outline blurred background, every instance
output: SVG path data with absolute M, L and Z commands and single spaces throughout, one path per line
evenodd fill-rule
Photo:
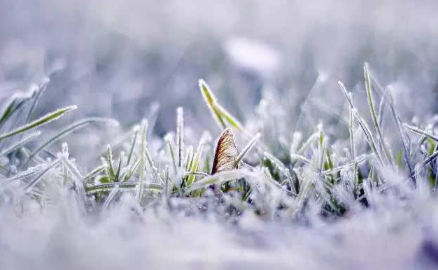
M 167 0 L 0 0 L 0 99 L 5 100 L 18 90 L 25 90 L 33 83 L 39 83 L 44 76 L 51 75 L 51 83 L 40 108 L 44 112 L 66 105 L 77 104 L 80 109 L 71 117 L 98 116 L 114 117 L 127 127 L 146 117 L 160 106 L 155 133 L 161 135 L 174 127 L 176 106 L 184 106 L 187 120 L 193 128 L 214 126 L 196 85 L 199 78 L 204 78 L 215 92 L 222 104 L 244 122 L 253 116 L 262 96 L 280 101 L 289 108 L 279 113 L 288 114 L 291 128 L 297 125 L 298 116 L 305 110 L 316 119 L 323 119 L 328 115 L 337 115 L 343 110 L 345 100 L 338 88 L 337 81 L 342 80 L 360 101 L 363 96 L 363 62 L 368 62 L 383 86 L 391 86 L 398 106 L 406 119 L 429 117 L 437 111 L 436 94 L 438 87 L 438 1 L 380 0 L 363 1 L 331 0 L 296 1 L 228 0 L 219 1 L 199 0 L 188 1 Z

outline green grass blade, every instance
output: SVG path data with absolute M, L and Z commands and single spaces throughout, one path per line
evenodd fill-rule
M 128 155 L 128 159 L 126 165 L 127 166 L 129 166 L 131 162 L 133 155 L 135 147 L 137 142 L 138 134 L 140 129 L 139 126 L 137 126 L 133 128 L 133 134 L 134 132 L 133 138 L 131 144 L 130 150 Z
M 146 137 L 147 133 L 148 123 L 146 120 L 143 120 L 141 126 L 141 144 L 139 174 L 139 184 L 137 187 L 137 191 L 136 198 L 140 204 L 143 197 L 143 191 L 144 185 L 143 187 L 144 182 L 146 166 L 146 153 L 145 155 L 146 147 Z
M 309 136 L 309 137 L 302 145 L 295 154 L 299 155 L 303 154 L 306 149 L 317 139 L 319 138 L 319 131 L 318 131 Z
M 171 156 L 174 169 L 175 174 L 177 170 L 177 161 L 175 155 L 175 149 L 172 136 L 171 134 L 167 134 L 164 138 L 168 147 L 169 152 Z
M 342 82 L 338 82 L 341 90 L 347 99 L 348 102 L 350 106 L 351 112 L 358 123 L 364 134 L 370 147 L 376 156 L 376 157 L 381 165 L 385 164 L 384 163 L 378 150 L 375 141 L 369 128 L 365 121 L 361 118 L 356 109 L 354 106 L 352 97 L 351 93 L 348 92 Z
M 437 142 L 438 142 L 438 137 L 432 134 L 417 127 L 409 125 L 405 123 L 403 126 L 408 129 L 415 133 L 420 134 L 418 135 L 423 135 L 430 138 L 431 139 Z
M 365 63 L 364 68 L 365 85 L 368 105 L 369 105 L 369 109 L 372 117 L 373 124 L 378 136 L 386 158 L 391 164 L 393 164 L 393 160 L 391 156 L 391 154 L 387 146 L 386 145 L 383 135 L 382 130 L 379 124 L 379 120 L 376 113 L 376 109 L 374 103 L 372 89 L 372 85 L 368 63 Z
M 235 161 L 235 166 L 236 168 L 241 161 L 242 161 L 245 156 L 254 146 L 257 142 L 261 135 L 260 133 L 257 133 L 251 141 L 246 145 L 242 151 L 238 156 Z
M 60 163 L 62 159 L 58 159 L 54 161 L 49 165 L 47 166 L 38 174 L 39 175 L 25 186 L 24 191 L 27 193 L 31 191 L 35 185 L 36 185 L 42 180 L 43 176 L 47 174 L 49 171 L 55 167 Z
M 190 168 L 189 173 L 191 173 L 191 175 L 189 175 L 187 182 L 187 186 L 191 186 L 193 182 L 194 182 L 196 178 L 196 174 L 198 171 L 198 169 L 202 154 L 205 142 L 205 138 L 201 138 L 200 142 L 194 155 L 193 161 Z
M 292 154 L 290 155 L 292 160 L 292 161 L 296 160 L 301 162 L 307 165 L 312 166 L 312 162 L 308 159 L 305 157 L 301 155 L 296 154 Z
M 204 80 L 200 79 L 198 82 L 200 90 L 202 94 L 207 105 L 211 112 L 213 117 L 216 121 L 218 125 L 221 130 L 226 128 L 227 127 L 224 120 L 221 115 L 221 114 L 216 107 L 217 102 L 215 97 L 211 90 L 207 84 Z
M 0 184 L 2 184 L 19 180 L 21 181 L 29 178 L 42 171 L 46 166 L 46 164 L 41 164 L 34 167 L 28 169 L 23 172 L 18 173 L 18 174 L 8 178 L 6 180 L 2 181 L 0 181 Z
M 184 160 L 185 160 L 184 165 L 185 170 L 188 171 L 190 170 L 193 160 L 194 155 L 193 152 L 193 146 L 189 146 L 187 150 L 186 156 Z
M 134 174 L 140 164 L 141 159 L 136 160 L 138 161 L 133 162 L 131 166 L 128 170 L 124 175 L 123 180 L 124 182 L 129 181 Z
M 63 161 L 68 169 L 69 170 L 70 170 L 75 177 L 76 179 L 75 183 L 76 182 L 82 183 L 84 181 L 84 177 L 81 173 L 77 167 L 69 158 L 64 156 Z
M 240 122 L 233 116 L 224 108 L 221 105 L 217 104 L 216 103 L 216 108 L 217 110 L 220 114 L 230 125 L 236 129 L 241 132 L 243 131 L 243 128 Z
M 164 182 L 161 178 L 158 171 L 157 167 L 156 167 L 154 162 L 148 150 L 147 146 L 146 145 L 145 151 L 146 159 L 148 163 L 150 168 L 151 168 L 153 176 L 156 182 L 162 182 L 160 183 L 164 184 Z
M 134 190 L 141 183 L 139 182 L 124 182 L 120 183 L 110 183 L 97 185 L 89 186 L 85 187 L 85 190 L 88 195 L 101 192 L 104 191 L 111 191 L 115 186 L 119 186 L 119 190 Z M 162 185 L 156 184 L 143 184 L 142 190 L 158 192 L 161 192 L 163 189 Z
M 119 156 L 118 167 L 117 166 L 116 179 L 118 181 L 120 181 L 120 177 L 121 171 L 123 165 L 124 157 L 125 157 L 124 152 L 121 152 Z
M 39 152 L 58 141 L 74 132 L 75 132 L 80 129 L 84 128 L 91 124 L 96 123 L 106 123 L 111 126 L 118 126 L 118 122 L 117 121 L 113 119 L 103 118 L 87 118 L 89 119 L 84 119 L 77 122 L 67 127 L 45 142 L 32 152 L 27 160 L 24 164 L 23 166 L 27 165 L 29 161 L 33 159 Z
M 106 169 L 106 166 L 105 165 L 101 165 L 97 167 L 90 172 L 85 176 L 84 177 L 84 181 L 86 182 L 93 178 L 93 177 L 97 175 Z
M 29 110 L 28 115 L 25 122 L 29 122 L 32 116 L 34 111 L 38 104 L 41 97 L 46 90 L 50 80 L 49 78 L 46 78 L 43 82 L 35 91 L 34 95 L 32 95 L 32 97 L 34 100 Z
M 107 198 L 102 206 L 101 213 L 107 212 L 106 211 L 111 203 L 115 198 L 117 194 L 119 191 L 119 185 L 115 185 L 114 187 L 109 194 Z
M 351 156 L 354 161 L 356 158 L 355 142 L 354 137 L 354 116 L 352 108 L 350 106 L 349 111 L 349 128 L 350 146 Z M 358 165 L 356 162 L 354 165 L 353 175 L 355 188 L 357 189 L 359 184 L 358 169 Z
M 26 99 L 24 99 L 16 95 L 14 95 L 6 106 L 2 113 L 0 117 L 0 128 L 2 127 L 11 116 L 21 108 L 22 108 L 25 103 Z
M 50 113 L 24 126 L 9 132 L 1 134 L 0 137 L 0 141 L 24 132 L 35 128 L 40 127 L 53 121 L 59 118 L 66 113 L 76 109 L 78 107 L 74 106 L 69 106 Z
M 14 144 L 2 152 L 1 151 L 0 156 L 5 156 L 27 144 L 29 142 L 35 139 L 36 137 L 40 136 L 41 132 L 39 131 L 37 131 L 22 139 L 18 142 Z
M 190 187 L 185 191 L 188 193 L 195 190 L 203 188 L 206 188 L 213 184 L 222 184 L 222 183 L 242 178 L 244 175 L 242 171 L 240 170 L 233 170 L 229 171 L 224 171 L 208 177 L 206 177 L 196 182 Z
M 215 119 L 219 127 L 223 129 L 227 128 L 225 121 L 229 123 L 229 124 L 240 132 L 242 132 L 243 128 L 240 122 L 233 116 L 223 107 L 218 103 L 216 98 L 208 85 L 204 80 L 201 79 L 197 82 L 199 83 L 199 87 L 206 103 L 210 110 L 214 119 Z
M 105 158 L 108 165 L 108 173 L 111 180 L 114 181 L 116 177 L 116 175 L 115 171 L 113 155 L 111 145 L 107 145 L 107 154 Z

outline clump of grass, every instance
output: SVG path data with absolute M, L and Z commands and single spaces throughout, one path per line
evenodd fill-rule
M 91 211 L 104 213 L 124 196 L 132 196 L 143 209 L 164 201 L 169 209 L 171 199 L 186 199 L 201 202 L 213 194 L 228 216 L 238 217 L 245 211 L 252 211 L 262 218 L 276 219 L 281 218 L 296 220 L 302 219 L 309 205 L 318 205 L 319 214 L 326 217 L 341 216 L 358 207 L 365 208 L 374 203 L 376 196 L 385 196 L 389 189 L 395 189 L 402 199 L 410 194 L 402 191 L 413 187 L 403 182 L 403 187 L 391 185 L 391 179 L 385 172 L 392 170 L 411 178 L 414 184 L 426 177 L 431 194 L 436 190 L 438 175 L 436 165 L 438 136 L 429 131 L 402 122 L 389 92 L 382 89 L 370 72 L 369 66 L 365 64 L 364 73 L 367 101 L 372 129 L 353 102 L 353 96 L 340 81 L 339 85 L 348 105 L 348 137 L 343 154 L 332 149 L 333 139 L 327 133 L 323 125 L 318 125 L 312 134 L 293 133 L 290 146 L 282 141 L 283 149 L 271 148 L 264 142 L 273 138 L 263 138 L 260 133 L 250 134 L 250 130 L 220 104 L 205 81 L 199 80 L 200 95 L 220 129 L 232 128 L 248 142 L 235 157 L 233 169 L 211 175 L 211 163 L 213 159 L 215 146 L 206 132 L 195 145 L 186 145 L 184 113 L 183 108 L 176 108 L 176 127 L 162 139 L 152 140 L 153 134 L 146 119 L 129 131 L 121 142 L 109 144 L 106 152 L 102 155 L 101 164 L 84 173 L 69 155 L 68 146 L 64 145 L 62 152 L 47 159 L 45 154 L 68 135 L 92 124 L 103 123 L 115 125 L 115 120 L 98 118 L 84 119 L 64 128 L 49 138 L 33 144 L 42 134 L 40 128 L 74 110 L 75 106 L 63 108 L 32 121 L 30 115 L 22 125 L 5 131 L 14 115 L 21 110 L 27 110 L 32 115 L 44 90 L 40 90 L 25 98 L 12 98 L 5 106 L 0 117 L 0 156 L 6 157 L 7 162 L 1 161 L 0 167 L 1 187 L 17 182 L 22 183 L 24 193 L 33 195 L 38 203 L 51 197 L 46 192 L 54 182 L 74 190 L 81 203 Z M 391 139 L 384 136 L 383 115 L 385 108 L 389 108 L 399 136 L 401 150 L 392 152 L 389 147 Z M 357 145 L 361 139 L 356 132 L 357 127 L 361 131 L 367 145 L 365 152 L 359 152 Z M 421 136 L 417 143 L 413 143 L 406 130 Z M 277 121 L 269 116 L 259 120 L 263 125 L 273 127 L 265 121 Z M 396 161 L 395 152 L 404 157 L 404 163 Z M 375 98 L 380 96 L 379 109 Z

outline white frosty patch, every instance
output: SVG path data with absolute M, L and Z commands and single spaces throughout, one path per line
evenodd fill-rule
M 231 59 L 235 65 L 240 67 L 262 73 L 263 74 L 269 74 L 276 71 L 280 65 L 280 54 L 276 51 L 270 47 L 265 44 L 261 43 L 257 41 L 244 38 L 234 38 L 226 42 L 225 47 L 226 51 Z

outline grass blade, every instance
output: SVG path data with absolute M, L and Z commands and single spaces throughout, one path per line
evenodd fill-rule
M 192 191 L 203 188 L 206 188 L 213 184 L 214 184 L 218 185 L 223 183 L 241 178 L 244 176 L 242 170 L 233 170 L 229 171 L 223 171 L 208 177 L 206 177 L 196 182 L 190 187 L 185 192 L 189 193 Z
M 49 146 L 65 137 L 74 132 L 91 124 L 96 123 L 107 123 L 111 126 L 118 126 L 118 122 L 117 121 L 113 119 L 103 118 L 90 118 L 82 120 L 81 120 L 67 127 L 45 142 L 32 152 L 27 160 L 24 164 L 23 166 L 27 165 L 29 161 L 33 159 L 38 153 Z
M 9 154 L 14 151 L 20 148 L 37 137 L 40 136 L 41 132 L 39 131 L 37 131 L 22 139 L 18 142 L 14 144 L 2 152 L 1 151 L 0 156 L 4 156 Z
M 146 120 L 143 120 L 141 126 L 141 146 L 140 157 L 139 178 L 139 184 L 137 187 L 137 192 L 136 197 L 139 203 L 141 202 L 143 195 L 143 185 L 145 176 L 146 164 L 145 158 L 146 144 L 146 139 L 148 123 Z
M 366 90 L 367 100 L 375 129 L 377 133 L 382 147 L 386 157 L 388 161 L 392 164 L 393 164 L 393 162 L 390 151 L 386 145 L 383 135 L 376 112 L 376 111 L 373 98 L 372 90 L 372 86 L 370 74 L 369 67 L 368 63 L 365 63 L 364 68 L 365 86 Z
M 93 178 L 93 177 L 97 175 L 106 169 L 106 166 L 105 165 L 101 165 L 97 167 L 90 172 L 86 175 L 84 177 L 84 182 L 86 182 Z
M 128 160 L 127 161 L 126 166 L 129 166 L 131 162 L 133 155 L 135 147 L 137 142 L 138 134 L 140 129 L 139 126 L 137 126 L 133 128 L 133 134 L 134 132 L 133 138 L 128 156 Z
M 50 113 L 24 126 L 9 132 L 1 134 L 0 137 L 0 141 L 24 132 L 44 125 L 59 118 L 66 113 L 76 109 L 78 107 L 74 106 L 69 106 Z
M 23 107 L 27 99 L 24 98 L 20 95 L 13 95 L 11 99 L 8 104 L 9 105 L 6 105 L 4 110 L 0 117 L 0 129 L 5 124 L 7 120 L 11 118 L 13 114 Z
M 33 95 L 31 96 L 35 99 L 34 100 L 29 110 L 27 118 L 25 122 L 29 122 L 35 109 L 37 106 L 41 97 L 47 88 L 48 84 L 49 84 L 50 80 L 49 78 L 45 78 L 45 79 L 40 86 L 37 87 Z
M 202 94 L 207 105 L 211 112 L 213 117 L 216 121 L 220 129 L 222 130 L 226 128 L 226 125 L 224 120 L 221 115 L 221 114 L 216 107 L 216 103 L 217 103 L 216 99 L 214 95 L 207 84 L 202 78 L 198 82 L 200 90 Z
M 173 141 L 173 136 L 171 134 L 167 134 L 164 138 L 165 141 L 167 145 L 171 156 L 174 169 L 175 174 L 177 171 L 177 162 L 175 155 L 175 149 Z
M 254 146 L 258 140 L 261 136 L 260 132 L 259 134 L 258 132 L 250 142 L 249 142 L 238 156 L 235 161 L 235 166 L 237 167 L 238 165 L 245 156 Z
M 118 186 L 119 190 L 133 190 L 139 186 L 140 182 L 123 182 L 121 183 L 109 183 L 97 185 L 89 186 L 85 187 L 85 190 L 88 195 L 101 192 L 104 191 L 108 191 L 112 190 L 115 186 Z M 163 189 L 162 185 L 149 183 L 150 184 L 143 184 L 142 190 L 148 190 L 156 192 L 161 192 Z
M 233 127 L 239 131 L 242 132 L 243 130 L 242 126 L 238 120 L 234 117 L 224 108 L 220 105 L 216 103 L 215 106 L 220 115 Z
M 342 92 L 343 92 L 350 106 L 350 108 L 354 117 L 358 123 L 364 134 L 367 140 L 368 144 L 376 156 L 376 157 L 381 165 L 385 165 L 378 150 L 375 141 L 369 128 L 365 121 L 361 118 L 356 109 L 354 106 L 352 97 L 351 93 L 348 92 L 342 82 L 339 81 L 338 83 Z
M 183 165 L 184 145 L 184 123 L 183 108 L 179 107 L 178 109 L 177 107 L 177 151 L 178 163 L 178 167 L 182 167 Z
M 106 211 L 107 209 L 116 196 L 119 190 L 119 186 L 118 184 L 114 186 L 114 187 L 111 191 L 104 203 L 102 207 L 101 213 L 107 212 Z
M 45 175 L 52 169 L 60 163 L 62 159 L 58 159 L 56 160 L 42 170 L 38 176 L 29 183 L 26 185 L 24 189 L 26 193 L 29 193 L 33 187 L 39 183 L 42 179 L 44 175 Z
M 191 186 L 194 181 L 196 178 L 196 174 L 198 171 L 199 164 L 201 159 L 202 153 L 204 146 L 205 142 L 205 138 L 201 138 L 198 146 L 196 151 L 194 155 L 194 158 L 189 171 L 190 174 L 187 181 L 187 186 Z
M 438 137 L 432 134 L 417 127 L 409 125 L 405 123 L 403 126 L 404 127 L 410 130 L 415 133 L 420 134 L 418 135 L 423 135 L 430 138 L 431 139 L 437 142 L 438 142 Z

